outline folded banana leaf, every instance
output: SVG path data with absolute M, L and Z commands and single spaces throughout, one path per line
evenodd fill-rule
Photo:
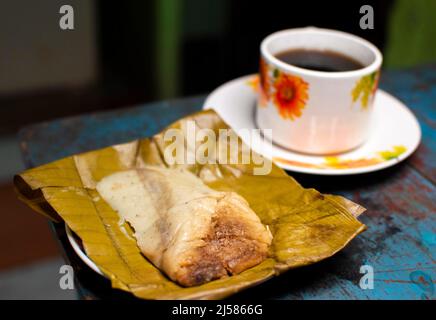
M 245 198 L 264 224 L 269 226 L 273 236 L 269 257 L 258 265 L 239 274 L 217 280 L 198 286 L 186 288 L 178 285 L 164 275 L 141 254 L 128 224 L 121 221 L 118 215 L 102 198 L 95 189 L 96 183 L 106 176 L 118 171 L 151 165 L 171 167 L 162 155 L 167 143 L 162 136 L 169 128 L 180 128 L 189 120 L 193 120 L 198 128 L 209 128 L 215 131 L 230 128 L 214 111 L 209 110 L 197 113 L 179 120 L 155 136 L 72 156 L 23 172 L 15 177 L 14 181 L 19 198 L 33 209 L 57 222 L 63 221 L 81 238 L 86 253 L 111 281 L 113 287 L 130 292 L 137 297 L 147 299 L 219 299 L 260 283 L 289 269 L 311 264 L 331 256 L 343 248 L 366 227 L 357 220 L 357 216 L 364 211 L 362 207 L 340 196 L 324 195 L 313 189 L 305 189 L 273 163 L 271 172 L 267 175 L 253 175 L 254 164 L 238 165 L 210 163 L 203 165 L 197 163 L 184 166 L 197 175 L 211 188 L 222 191 L 235 191 Z

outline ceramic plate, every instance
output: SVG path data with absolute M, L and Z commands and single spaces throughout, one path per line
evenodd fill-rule
M 68 239 L 73 249 L 76 253 L 81 259 L 87 265 L 93 270 L 99 274 L 103 276 L 104 276 L 103 272 L 97 266 L 85 253 L 82 246 L 81 241 L 72 231 L 68 226 L 69 225 L 65 224 L 65 228 L 67 236 Z
M 421 139 L 421 132 L 419 124 L 415 116 L 402 102 L 382 90 L 378 90 L 375 98 L 373 118 L 370 137 L 363 145 L 351 151 L 333 156 L 316 156 L 297 153 L 273 144 L 272 148 L 260 145 L 267 142 L 259 137 L 258 141 L 264 141 L 257 145 L 250 145 L 249 141 L 242 136 L 240 137 L 256 151 L 271 159 L 279 166 L 286 170 L 311 174 L 326 175 L 345 175 L 365 173 L 380 170 L 395 165 L 410 156 L 417 148 Z M 234 130 L 247 129 L 257 129 L 255 122 L 255 116 L 257 93 L 257 75 L 249 75 L 228 82 L 214 90 L 207 98 L 202 109 L 213 108 Z M 263 150 L 267 150 L 268 154 Z

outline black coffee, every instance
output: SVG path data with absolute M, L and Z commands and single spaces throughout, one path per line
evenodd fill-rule
M 286 50 L 275 55 L 278 59 L 288 64 L 306 69 L 328 72 L 336 72 L 351 71 L 363 68 L 364 66 L 359 62 L 343 54 L 332 51 L 325 50 L 325 51 L 318 50 L 296 49 Z

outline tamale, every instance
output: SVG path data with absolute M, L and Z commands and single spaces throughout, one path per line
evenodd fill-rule
M 212 280 L 239 273 L 259 263 L 266 258 L 272 235 L 262 224 L 259 218 L 250 208 L 247 202 L 235 192 L 218 192 L 208 187 L 196 176 L 184 169 L 169 169 L 151 166 L 139 169 L 119 172 L 106 177 L 97 184 L 97 190 L 106 202 L 135 229 L 134 235 L 141 251 L 155 266 L 162 270 L 173 280 L 184 286 L 198 285 Z

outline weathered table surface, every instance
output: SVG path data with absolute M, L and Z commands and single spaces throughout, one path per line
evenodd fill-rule
M 291 173 L 303 186 L 316 188 L 322 192 L 341 194 L 366 207 L 368 211 L 360 218 L 369 229 L 352 241 L 349 246 L 333 257 L 315 265 L 290 271 L 257 287 L 238 294 L 233 298 L 284 299 L 434 299 L 436 295 L 434 285 L 436 274 L 435 256 L 436 250 L 435 220 L 436 196 L 436 66 L 424 66 L 419 68 L 384 72 L 380 86 L 406 103 L 419 119 L 423 134 L 423 140 L 417 152 L 407 161 L 383 171 L 362 175 L 343 177 L 329 177 Z M 201 108 L 204 96 L 154 103 L 103 113 L 96 113 L 32 125 L 22 129 L 19 133 L 23 155 L 27 166 L 32 167 L 73 154 L 152 135 L 173 121 Z M 66 259 L 74 266 L 79 291 L 87 298 L 131 298 L 128 294 L 111 289 L 109 282 L 89 269 L 75 254 L 66 241 L 62 225 L 53 225 L 64 250 Z M 361 290 L 359 283 L 362 276 L 360 269 L 362 265 L 372 266 L 374 273 L 374 289 Z

